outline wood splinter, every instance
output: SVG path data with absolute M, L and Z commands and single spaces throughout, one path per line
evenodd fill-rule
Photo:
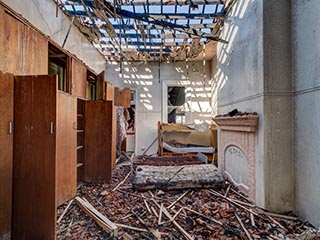
M 103 215 L 99 212 L 86 200 L 81 199 L 80 197 L 76 197 L 75 199 L 78 206 L 89 216 L 104 230 L 109 233 L 111 233 L 114 235 L 113 236 L 117 237 L 118 233 L 118 229 L 116 225 Z
M 63 218 L 67 211 L 71 205 L 73 201 L 73 198 L 72 201 L 71 199 L 63 212 L 57 221 L 58 224 Z
M 235 215 L 237 219 L 245 233 L 249 240 L 253 240 L 253 239 L 248 231 L 240 218 L 236 212 L 235 211 Z

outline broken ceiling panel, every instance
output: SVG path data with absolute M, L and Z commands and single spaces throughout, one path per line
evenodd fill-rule
M 226 16 L 236 1 L 237 0 L 120 0 L 54 0 L 58 7 L 67 15 L 75 18 L 74 24 L 87 38 L 108 60 L 125 61 L 163 61 L 167 60 L 178 61 L 187 59 L 192 60 L 212 59 L 215 52 L 215 42 L 221 42 L 226 43 L 226 41 L 220 38 L 219 34 Z

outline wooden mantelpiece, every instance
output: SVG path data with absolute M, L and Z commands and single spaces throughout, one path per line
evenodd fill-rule
M 219 133 L 218 156 L 219 169 L 226 173 L 233 182 L 248 195 L 251 199 L 255 200 L 255 191 L 256 187 L 255 172 L 255 160 L 256 162 L 255 146 L 256 130 L 258 125 L 259 117 L 256 115 L 242 115 L 244 116 L 224 117 L 217 117 L 213 119 L 218 126 Z
M 213 118 L 213 119 L 220 129 L 227 130 L 236 131 L 255 132 L 256 128 L 258 124 L 259 117 L 256 115 L 246 115 L 244 116 L 224 117 L 217 117 Z

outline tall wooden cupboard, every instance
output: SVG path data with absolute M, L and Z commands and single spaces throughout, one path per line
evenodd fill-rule
M 13 156 L 13 90 L 13 86 L 14 78 L 12 74 L 4 73 L 0 73 L 0 185 L 1 183 L 0 192 L 0 239 L 8 239 L 11 233 L 11 215 L 12 195 L 12 178 Z
M 14 86 L 14 99 L 15 103 L 14 114 L 15 121 L 14 134 L 14 156 L 13 179 L 14 184 L 13 193 L 13 239 L 55 239 L 56 229 L 56 209 L 58 205 L 77 194 L 76 192 L 76 98 L 70 95 L 57 90 L 57 80 L 55 75 L 44 75 L 42 76 L 23 76 L 15 77 Z
M 85 145 L 84 172 L 84 181 L 93 182 L 101 181 L 105 181 L 110 182 L 112 177 L 112 155 L 113 153 L 112 148 L 113 144 L 112 143 L 113 137 L 112 133 L 113 111 L 113 105 L 112 101 L 85 101 L 85 121 L 84 125 Z

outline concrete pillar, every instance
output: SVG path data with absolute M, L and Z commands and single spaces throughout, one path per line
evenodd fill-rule
M 294 206 L 294 173 L 293 140 L 293 125 L 292 62 L 292 18 L 291 1 L 268 0 L 264 0 L 263 15 L 263 53 L 264 96 L 263 110 L 264 122 L 264 160 L 265 194 L 265 207 L 271 211 L 280 212 L 293 210 Z

